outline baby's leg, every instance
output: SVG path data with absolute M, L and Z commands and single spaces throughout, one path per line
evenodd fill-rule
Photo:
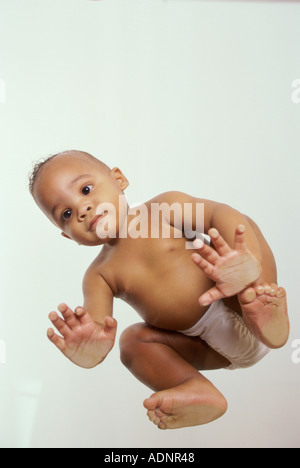
M 224 368 L 230 365 L 229 361 L 211 349 L 208 345 L 198 338 L 191 338 L 179 333 L 166 331 L 142 324 L 137 324 L 126 329 L 121 336 L 120 345 L 122 362 L 140 381 L 157 392 L 144 402 L 149 419 L 161 429 L 173 429 L 199 425 L 208 423 L 222 416 L 227 411 L 227 403 L 223 395 L 216 389 L 212 383 L 199 373 L 198 369 L 204 370 Z
M 277 287 L 277 272 L 275 260 L 271 250 L 258 227 L 249 217 L 248 219 L 250 226 L 246 232 L 238 227 L 236 231 L 235 249 L 233 251 L 216 229 L 209 231 L 216 251 L 204 244 L 199 247 L 201 256 L 193 255 L 195 263 L 212 279 L 216 280 L 216 287 L 201 296 L 200 301 L 206 296 L 227 295 L 221 288 L 225 285 L 242 292 L 235 296 L 230 294 L 222 299 L 228 307 L 236 311 L 243 316 L 245 322 L 252 333 L 269 348 L 279 348 L 285 345 L 289 336 L 289 324 L 286 294 L 285 289 Z M 247 256 L 249 251 L 246 241 L 247 239 L 260 246 L 261 267 L 261 273 L 259 277 L 255 276 L 257 272 L 255 264 L 248 263 L 248 270 L 245 270 L 243 262 L 243 255 Z M 242 291 L 240 280 L 245 272 L 249 275 L 257 278 L 251 287 Z M 241 263 L 231 261 L 231 257 L 236 254 Z M 245 236 L 248 231 L 248 237 Z
M 238 298 L 242 311 L 244 320 L 248 327 L 260 341 L 270 348 L 279 348 L 285 345 L 289 336 L 290 327 L 288 315 L 287 299 L 285 289 L 277 286 L 277 270 L 275 260 L 272 252 L 270 248 L 257 225 L 249 218 L 248 219 L 250 224 L 257 237 L 260 244 L 262 256 L 262 271 L 261 275 L 252 287 L 247 289 L 240 294 Z

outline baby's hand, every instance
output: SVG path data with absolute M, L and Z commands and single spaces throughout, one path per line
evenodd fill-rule
M 261 265 L 255 256 L 248 250 L 245 238 L 245 227 L 241 225 L 236 229 L 234 250 L 229 246 L 216 229 L 211 229 L 209 233 L 216 250 L 205 244 L 199 240 L 195 240 L 194 247 L 199 250 L 200 255 L 196 254 L 191 255 L 194 261 L 210 279 L 217 283 L 214 287 L 202 295 L 199 300 L 200 305 L 207 306 L 218 300 L 238 294 L 255 281 L 257 280 L 261 272 Z
M 51 342 L 69 359 L 78 366 L 89 369 L 95 367 L 102 362 L 114 346 L 117 328 L 117 321 L 111 317 L 105 317 L 103 325 L 96 323 L 86 311 L 82 307 L 78 307 L 74 313 L 67 305 L 61 304 L 58 308 L 64 318 L 62 320 L 55 311 L 49 314 L 50 320 L 62 336 L 56 335 L 53 329 L 48 329 L 47 335 Z

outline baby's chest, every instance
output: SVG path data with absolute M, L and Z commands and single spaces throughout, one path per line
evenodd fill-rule
M 150 259 L 143 259 L 129 258 L 120 265 L 115 274 L 114 285 L 117 296 L 132 306 L 147 323 L 163 328 L 176 329 L 183 329 L 187 317 L 191 316 L 191 322 L 199 316 L 200 310 L 198 299 L 203 292 L 212 286 L 209 281 L 192 261 L 189 254 L 178 252 L 167 253 L 164 257 L 156 256 L 154 252 Z

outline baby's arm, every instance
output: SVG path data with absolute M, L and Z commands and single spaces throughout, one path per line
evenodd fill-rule
M 60 304 L 59 309 L 63 318 L 60 318 L 56 312 L 51 312 L 49 317 L 53 324 L 62 336 L 57 335 L 53 329 L 48 329 L 48 337 L 53 344 L 69 359 L 75 364 L 84 368 L 92 368 L 103 362 L 106 357 L 114 346 L 117 327 L 117 322 L 112 317 L 113 294 L 107 284 L 94 268 L 90 267 L 84 278 L 83 285 L 83 290 L 85 299 L 84 306 L 76 308 L 75 313 L 65 304 Z
M 218 204 L 215 208 L 212 215 L 210 223 L 210 228 L 214 228 L 218 230 L 225 241 L 231 248 L 234 248 L 235 238 L 235 230 L 238 225 L 243 225 L 245 229 L 244 239 L 247 245 L 247 247 L 260 263 L 262 262 L 262 254 L 260 244 L 256 234 L 250 222 L 251 220 L 246 216 L 228 205 Z
M 195 246 L 199 251 L 200 255 L 193 255 L 194 261 L 210 279 L 215 282 L 216 286 L 201 296 L 200 304 L 206 306 L 217 300 L 236 295 L 259 278 L 262 270 L 262 254 L 260 244 L 248 217 L 227 205 L 213 201 L 195 198 L 181 192 L 169 192 L 161 195 L 161 200 L 171 204 L 175 207 L 179 205 L 180 210 L 184 216 L 171 216 L 170 223 L 177 228 L 185 230 L 185 203 L 194 207 L 199 203 L 204 204 L 204 233 L 211 237 L 215 250 L 200 241 Z M 193 208 L 192 218 L 189 222 L 193 229 L 197 228 L 196 210 Z M 243 226 L 243 232 L 240 231 L 240 226 Z
M 235 240 L 235 228 L 239 225 L 245 225 L 245 240 L 249 249 L 261 263 L 262 259 L 262 255 L 259 242 L 250 222 L 248 217 L 244 215 L 240 212 L 229 206 L 215 201 L 193 197 L 187 194 L 180 192 L 167 192 L 157 197 L 160 203 L 165 202 L 174 206 L 179 205 L 181 216 L 175 216 L 174 211 L 171 211 L 171 215 L 170 224 L 175 227 L 184 231 L 185 227 L 185 219 L 186 215 L 185 204 L 192 205 L 194 208 L 192 212 L 192 219 L 188 220 L 194 231 L 197 227 L 197 218 L 195 208 L 197 204 L 204 204 L 204 233 L 208 234 L 211 228 L 216 228 L 231 248 L 234 248 Z M 176 225 L 176 219 L 181 220 L 180 225 Z M 190 211 L 187 212 L 190 216 Z

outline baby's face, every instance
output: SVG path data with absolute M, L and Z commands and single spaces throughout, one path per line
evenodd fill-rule
M 57 156 L 43 167 L 35 183 L 34 196 L 36 203 L 51 221 L 55 225 L 61 230 L 63 235 L 83 245 L 91 246 L 100 245 L 112 241 L 112 238 L 100 239 L 96 232 L 97 223 L 93 223 L 97 218 L 96 209 L 102 203 L 111 203 L 116 209 L 116 233 L 119 232 L 118 220 L 119 206 L 119 197 L 128 186 L 128 181 L 118 168 L 112 170 L 104 168 L 95 161 L 84 157 L 69 154 Z

